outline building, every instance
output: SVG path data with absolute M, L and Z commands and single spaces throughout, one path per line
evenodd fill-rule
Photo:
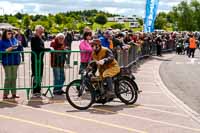
M 116 17 L 109 17 L 108 20 L 110 22 L 116 22 L 122 24 L 124 24 L 124 22 L 129 22 L 130 26 L 130 28 L 136 28 L 140 26 L 139 22 L 138 21 L 138 17 L 135 15 L 134 15 L 131 17 L 118 16 Z
M 110 22 L 133 22 L 137 21 L 137 18 L 135 17 L 127 17 L 119 16 L 117 17 L 109 17 L 108 20 Z

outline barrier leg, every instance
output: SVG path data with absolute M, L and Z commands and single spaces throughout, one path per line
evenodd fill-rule
M 43 97 L 44 95 L 46 97 L 48 93 L 49 92 L 51 96 L 52 99 L 54 97 L 52 91 L 51 92 L 51 87 L 48 87 L 45 93 L 43 93 Z

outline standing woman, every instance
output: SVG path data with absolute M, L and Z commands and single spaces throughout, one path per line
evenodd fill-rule
M 4 85 L 5 91 L 4 89 L 3 99 L 7 99 L 9 94 L 9 92 L 10 90 L 12 94 L 12 98 L 18 98 L 20 97 L 16 95 L 16 85 L 17 73 L 18 67 L 21 61 L 20 53 L 5 53 L 3 54 L 2 55 L 2 62 L 5 73 L 5 80 Z M 13 37 L 13 32 L 10 30 L 6 30 L 3 32 L 2 39 L 0 42 L 0 51 L 7 52 L 11 52 L 20 51 L 21 49 L 19 44 L 18 46 L 17 40 Z
M 88 31 L 84 32 L 83 36 L 83 40 L 80 41 L 79 50 L 80 48 L 81 54 L 80 52 L 81 56 L 80 54 L 81 58 L 81 61 L 79 74 L 82 74 L 82 72 L 87 66 L 90 61 L 91 61 L 92 57 L 92 52 L 93 50 L 89 42 L 90 39 L 91 41 L 92 37 L 92 33 L 91 31 Z

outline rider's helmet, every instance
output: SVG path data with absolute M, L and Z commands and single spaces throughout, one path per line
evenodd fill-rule
M 101 43 L 100 39 L 96 38 L 94 38 L 90 43 L 94 51 L 94 52 L 98 53 L 101 49 Z

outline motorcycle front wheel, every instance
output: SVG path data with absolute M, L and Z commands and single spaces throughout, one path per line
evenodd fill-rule
M 92 105 L 94 102 L 94 94 L 92 93 L 92 89 L 88 87 L 84 84 L 83 84 L 81 80 L 75 80 L 73 81 L 67 86 L 66 91 L 66 98 L 70 105 L 71 105 L 75 108 L 79 110 L 85 110 L 92 106 Z

